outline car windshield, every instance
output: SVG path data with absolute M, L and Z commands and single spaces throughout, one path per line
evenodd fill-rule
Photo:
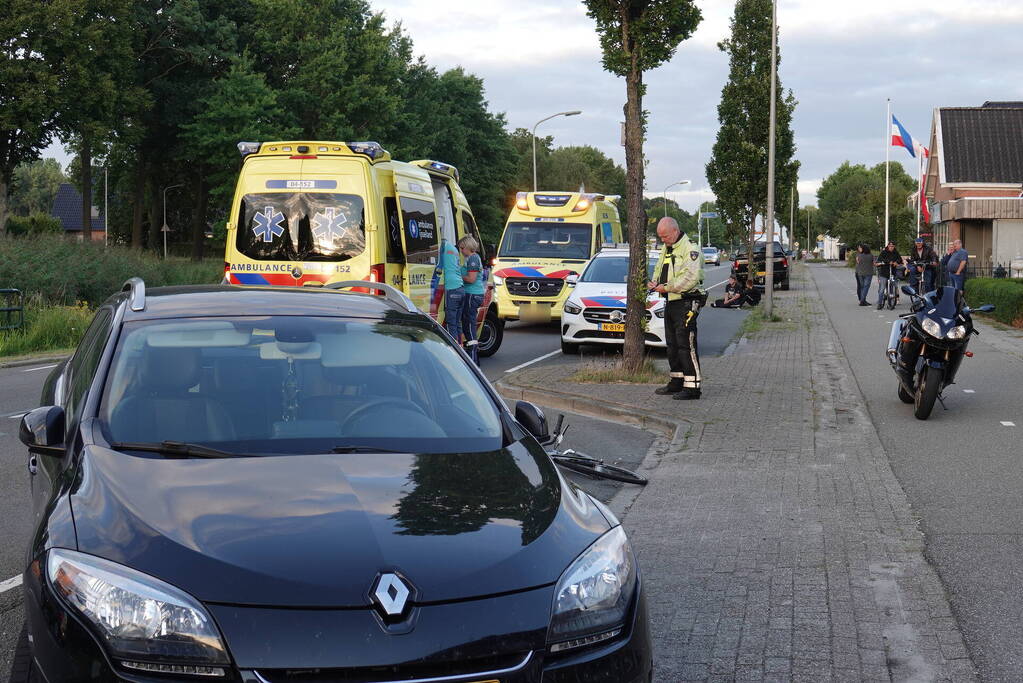
M 621 257 L 601 257 L 593 259 L 587 267 L 580 279 L 581 282 L 589 282 L 623 284 L 627 282 L 629 257 Z M 657 259 L 652 257 L 648 261 L 648 278 L 652 278 Z
M 248 194 L 242 198 L 236 235 L 236 245 L 239 252 L 252 259 L 278 261 L 344 261 L 361 254 L 365 248 L 364 205 L 361 197 L 349 194 L 285 192 Z
M 763 243 L 757 243 L 754 248 L 754 255 L 763 255 L 766 251 L 766 245 Z M 741 258 L 748 255 L 748 245 L 744 245 L 739 247 L 735 257 Z M 774 257 L 783 257 L 785 254 L 779 243 L 774 243 Z
M 704 247 L 703 249 L 703 253 L 706 254 L 710 254 L 712 255 L 717 253 L 717 249 L 713 247 Z
M 361 448 L 418 453 L 491 451 L 502 447 L 502 427 L 497 407 L 479 380 L 453 348 L 429 327 L 412 323 L 406 318 L 375 321 L 314 317 L 273 316 L 146 321 L 124 324 L 101 406 L 100 422 L 110 443 L 160 443 L 164 441 L 195 443 L 234 453 L 327 453 L 336 449 Z
M 572 259 L 588 259 L 591 254 L 593 228 L 591 224 L 577 223 L 539 222 L 512 222 L 507 225 L 499 252 L 500 257 L 510 257 Z

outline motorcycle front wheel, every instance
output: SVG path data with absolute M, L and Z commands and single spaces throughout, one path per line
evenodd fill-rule
M 941 387 L 943 376 L 943 370 L 930 367 L 926 367 L 921 371 L 915 397 L 915 407 L 914 414 L 917 419 L 925 420 L 929 417 Z

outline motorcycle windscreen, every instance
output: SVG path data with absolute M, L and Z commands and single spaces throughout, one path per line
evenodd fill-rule
M 394 178 L 401 240 L 406 263 L 404 284 L 406 293 L 420 310 L 430 313 L 433 317 L 437 317 L 437 306 L 435 294 L 438 290 L 439 282 L 438 266 L 440 235 L 433 192 L 430 181 L 395 169 Z
M 936 315 L 949 320 L 954 324 L 962 303 L 961 299 L 962 294 L 953 287 L 946 287 L 937 288 L 932 299 L 933 303 L 932 309 L 926 310 L 928 314 Z

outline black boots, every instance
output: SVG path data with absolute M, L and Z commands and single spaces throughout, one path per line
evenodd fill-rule
M 657 388 L 654 393 L 658 395 L 674 395 L 684 390 L 681 382 L 670 381 L 667 385 Z
M 698 389 L 685 388 L 673 396 L 673 400 L 696 400 L 701 398 L 701 391 Z

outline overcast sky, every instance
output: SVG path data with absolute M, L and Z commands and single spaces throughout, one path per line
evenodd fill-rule
M 818 184 L 844 160 L 872 165 L 884 161 L 885 99 L 891 97 L 893 112 L 913 136 L 927 143 L 935 106 L 977 106 L 988 100 L 1023 100 L 1023 2 L 1012 0 L 778 0 L 782 83 L 799 100 L 793 124 L 801 164 L 800 202 L 814 203 Z M 594 26 L 577 0 L 370 0 L 392 20 L 401 22 L 426 60 L 442 69 L 459 65 L 483 78 L 491 108 L 505 113 L 510 127 L 531 128 L 536 121 L 554 112 L 581 108 L 583 115 L 544 122 L 537 134 L 554 135 L 556 145 L 591 144 L 624 164 L 619 132 L 625 93 L 624 80 L 603 72 Z M 656 194 L 675 180 L 691 179 L 691 184 L 670 195 L 691 210 L 710 196 L 704 172 L 718 128 L 716 109 L 727 72 L 727 56 L 715 47 L 727 34 L 734 3 L 727 0 L 697 0 L 705 18 L 693 37 L 681 45 L 673 61 L 648 74 L 645 107 L 651 115 L 645 151 L 648 158 L 647 193 Z M 903 149 L 891 148 L 891 159 L 902 161 L 915 176 L 916 164 Z

